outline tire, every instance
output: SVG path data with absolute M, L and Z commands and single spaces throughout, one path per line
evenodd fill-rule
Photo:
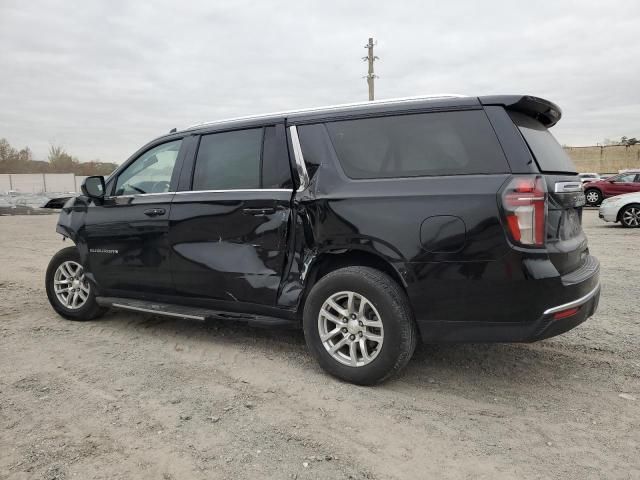
M 312 355 L 324 370 L 336 377 L 358 385 L 372 385 L 383 381 L 399 371 L 408 363 L 415 349 L 418 333 L 406 294 L 394 280 L 383 272 L 367 267 L 353 266 L 336 270 L 321 278 L 311 289 L 304 306 L 303 325 L 306 343 Z M 347 323 L 342 323 L 345 317 L 340 318 L 339 311 L 330 306 L 329 300 L 333 299 L 338 307 L 347 306 L 352 297 L 352 310 L 341 308 L 344 313 L 350 312 Z M 346 342 L 333 354 L 328 351 L 342 342 Z M 323 342 L 321 338 L 321 331 L 328 335 L 338 331 Z M 357 342 L 355 348 L 350 345 Z M 365 358 L 363 346 L 367 353 Z
M 49 263 L 46 273 L 45 282 L 46 291 L 49 302 L 55 311 L 64 318 L 70 320 L 82 321 L 91 320 L 99 317 L 105 313 L 107 309 L 99 306 L 95 299 L 95 287 L 89 282 L 85 280 L 80 262 L 80 257 L 75 246 L 62 249 L 56 253 Z M 73 305 L 62 301 L 65 296 L 71 301 Z M 65 292 L 69 288 L 74 288 L 74 293 Z M 59 293 L 56 292 L 56 280 L 60 289 Z M 72 281 L 71 278 L 78 278 Z M 73 270 L 76 265 L 77 270 Z
M 595 188 L 585 190 L 585 198 L 587 205 L 592 206 L 597 206 L 602 202 L 603 198 L 601 191 Z
M 624 206 L 619 215 L 619 218 L 622 225 L 627 228 L 640 228 L 640 205 L 636 204 Z

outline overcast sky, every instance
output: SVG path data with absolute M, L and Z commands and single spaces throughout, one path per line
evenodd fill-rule
M 203 121 L 254 113 L 366 100 L 364 45 L 370 35 L 377 39 L 376 99 L 447 92 L 475 95 L 498 93 L 527 93 L 550 99 L 561 106 L 565 118 L 552 130 L 562 144 L 585 145 L 624 135 L 640 137 L 640 11 L 637 1 L 447 1 L 267 1 L 92 1 L 0 0 L 0 135 L 17 147 L 30 146 L 36 159 L 45 159 L 50 144 L 60 144 L 79 159 L 122 162 L 141 145 L 175 127 L 181 128 Z

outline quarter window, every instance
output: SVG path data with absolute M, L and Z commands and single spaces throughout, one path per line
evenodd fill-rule
M 178 140 L 157 146 L 146 152 L 139 157 L 124 170 L 119 174 L 116 185 L 115 196 L 155 193 L 162 193 L 170 191 L 171 180 L 182 140 Z
M 356 179 L 385 178 L 443 175 L 500 173 L 509 172 L 508 164 L 485 113 L 479 110 L 470 111 L 415 114 L 332 122 L 326 125 L 338 158 L 347 176 Z

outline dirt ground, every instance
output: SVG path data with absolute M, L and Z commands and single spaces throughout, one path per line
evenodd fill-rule
M 580 327 L 562 336 L 534 344 L 421 345 L 402 376 L 370 389 L 340 382 L 324 374 L 307 353 L 300 331 L 258 329 L 232 323 L 204 323 L 114 311 L 95 323 L 66 322 L 50 309 L 43 288 L 44 271 L 51 254 L 64 246 L 54 228 L 58 216 L 0 217 L 0 479 L 132 479 L 378 478 L 382 479 L 453 478 L 640 478 L 640 254 L 640 232 L 600 222 L 593 210 L 585 212 L 585 226 L 593 253 L 601 259 L 603 290 L 598 314 Z

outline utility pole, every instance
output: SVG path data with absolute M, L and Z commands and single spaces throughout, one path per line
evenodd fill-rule
M 369 96 L 369 101 L 374 101 L 374 79 L 378 77 L 374 73 L 374 61 L 380 58 L 373 54 L 374 42 L 372 36 L 368 40 L 368 44 L 364 46 L 368 51 L 368 55 L 362 58 L 364 61 L 368 61 L 368 73 L 366 77 L 368 86 Z

